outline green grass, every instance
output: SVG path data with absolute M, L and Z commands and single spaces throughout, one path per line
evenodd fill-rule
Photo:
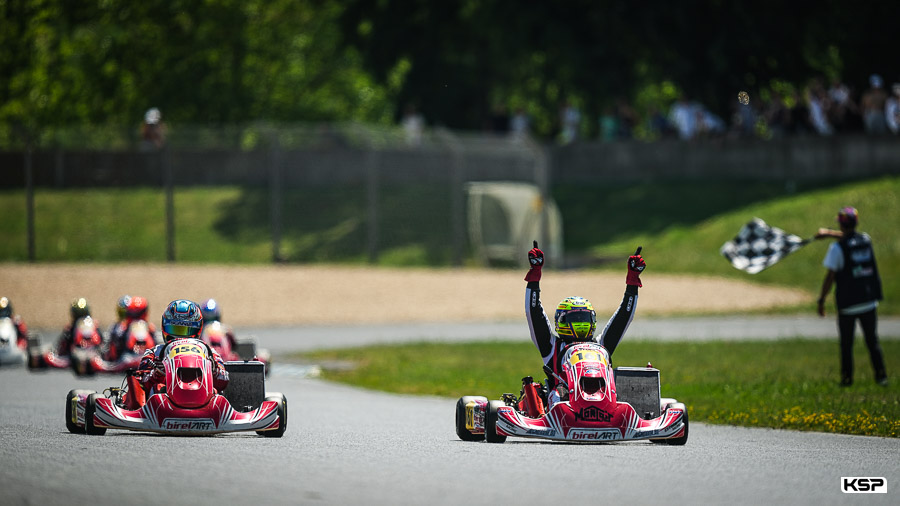
M 850 387 L 839 387 L 839 353 L 836 341 L 795 339 L 772 342 L 724 342 L 692 343 L 635 341 L 619 347 L 614 358 L 615 365 L 642 366 L 650 362 L 661 371 L 662 396 L 675 398 L 687 405 L 692 421 L 720 424 L 893 437 L 900 437 L 900 387 L 895 377 L 887 388 L 875 384 L 866 348 L 858 338 L 855 346 L 856 383 Z M 544 378 L 538 353 L 530 343 L 472 342 L 459 344 L 419 343 L 321 351 L 296 355 L 293 359 L 312 362 L 349 361 L 357 367 L 325 369 L 323 373 L 326 379 L 366 388 L 398 393 L 456 398 L 465 395 L 481 395 L 497 399 L 503 392 L 519 393 L 522 376 L 531 375 L 541 382 Z M 900 341 L 888 340 L 882 343 L 889 373 L 900 370 Z
M 601 259 L 599 268 L 620 269 L 623 258 L 641 244 L 649 266 L 645 277 L 650 283 L 654 273 L 691 273 L 730 277 L 758 283 L 797 287 L 816 295 L 825 274 L 821 263 L 830 240 L 813 242 L 757 276 L 737 271 L 718 253 L 720 247 L 754 216 L 794 234 L 809 237 L 820 227 L 835 227 L 834 217 L 840 206 L 853 205 L 860 209 L 860 229 L 872 235 L 886 295 L 879 312 L 900 316 L 900 237 L 895 230 L 900 220 L 900 176 L 866 181 L 785 189 L 784 184 L 747 182 L 675 182 L 595 186 L 559 185 L 552 190 L 563 215 L 567 250 L 573 257 Z M 166 260 L 164 193 L 157 188 L 41 190 L 35 194 L 36 257 L 38 261 L 157 262 Z M 200 187 L 175 191 L 177 261 L 219 263 L 268 263 L 272 258 L 269 197 L 266 188 Z M 363 184 L 329 188 L 285 188 L 283 198 L 282 258 L 292 262 L 364 263 L 368 261 L 367 196 Z M 377 264 L 396 266 L 445 266 L 454 264 L 450 192 L 442 185 L 414 185 L 381 188 L 379 195 Z M 0 245 L 0 261 L 26 261 L 25 195 L 22 190 L 0 190 L 0 233 L 5 239 Z M 469 256 L 462 262 L 474 264 Z
M 621 269 L 620 260 L 632 252 L 636 245 L 643 245 L 643 254 L 648 264 L 646 279 L 651 281 L 653 272 L 688 273 L 728 277 L 766 284 L 796 287 L 817 295 L 825 274 L 822 262 L 830 240 L 820 240 L 807 245 L 775 265 L 755 275 L 736 270 L 718 252 L 723 243 L 733 238 L 741 227 L 756 216 L 771 225 L 802 237 L 811 237 L 819 227 L 837 228 L 835 217 L 841 206 L 852 205 L 860 210 L 860 229 L 872 237 L 883 285 L 885 299 L 879 309 L 881 314 L 900 315 L 900 235 L 895 232 L 900 219 L 900 176 L 826 187 L 798 189 L 795 193 L 786 193 L 783 187 L 771 184 L 724 185 L 720 183 L 688 184 L 633 185 L 606 188 L 598 195 L 593 188 L 560 188 L 555 193 L 564 216 L 584 216 L 578 221 L 568 220 L 565 225 L 568 247 L 579 247 L 596 257 L 614 259 L 611 268 Z M 582 202 L 593 198 L 591 209 L 580 214 L 575 210 L 585 207 L 580 203 L 567 213 L 565 202 Z

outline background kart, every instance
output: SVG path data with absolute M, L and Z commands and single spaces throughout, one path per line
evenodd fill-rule
M 246 338 L 238 339 L 229 335 L 230 331 L 227 326 L 218 321 L 212 321 L 204 326 L 200 339 L 209 345 L 226 361 L 258 361 L 263 363 L 265 367 L 265 375 L 268 376 L 271 370 L 271 353 L 265 349 L 258 349 L 255 338 L 251 336 Z
M 47 345 L 42 345 L 38 337 L 29 338 L 27 351 L 29 369 L 60 368 L 72 368 L 79 375 L 88 374 L 87 364 L 93 356 L 99 355 L 103 339 L 95 321 L 89 316 L 77 320 L 74 324 L 72 330 L 72 342 L 70 348 L 66 350 L 60 350 L 61 345 L 58 341 L 55 346 Z
M 123 382 L 129 386 L 107 388 L 102 395 L 89 390 L 73 390 L 67 393 L 65 411 L 66 428 L 71 432 L 104 435 L 107 429 L 117 429 L 153 432 L 174 435 L 207 435 L 230 432 L 253 431 L 268 437 L 282 437 L 287 427 L 287 400 L 281 393 L 265 393 L 263 364 L 259 362 L 230 362 L 225 364 L 231 378 L 227 388 L 219 395 L 212 386 L 212 362 L 202 345 L 176 340 L 167 349 L 167 357 L 163 362 L 165 369 L 165 384 L 163 393 L 155 393 L 143 402 L 143 391 L 137 383 L 133 370 Z M 126 409 L 133 401 L 141 406 L 137 409 Z
M 95 353 L 90 356 L 85 367 L 75 367 L 76 371 L 84 369 L 88 375 L 96 372 L 109 373 L 123 373 L 130 369 L 136 369 L 139 365 L 145 351 L 153 347 L 157 342 L 151 331 L 148 323 L 144 320 L 137 319 L 129 322 L 125 340 L 124 348 L 116 359 L 110 360 L 99 353 Z M 76 354 L 73 359 L 79 358 Z
M 600 442 L 644 440 L 681 446 L 687 442 L 689 425 L 686 407 L 673 399 L 661 398 L 659 394 L 659 371 L 649 366 L 645 368 L 623 367 L 612 369 L 607 351 L 596 343 L 576 343 L 564 351 L 563 368 L 566 378 L 556 378 L 564 387 L 561 401 L 546 409 L 546 394 L 541 384 L 533 382 L 531 377 L 523 378 L 523 386 L 519 399 L 511 394 L 503 394 L 501 401 L 478 396 L 464 396 L 457 402 L 455 419 L 457 435 L 463 440 L 502 443 L 510 436 L 581 442 Z
M 19 345 L 18 331 L 15 322 L 9 317 L 0 318 L 0 365 L 4 366 L 25 364 L 26 359 L 26 352 Z

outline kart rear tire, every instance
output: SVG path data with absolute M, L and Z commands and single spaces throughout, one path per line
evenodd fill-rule
M 69 392 L 66 397 L 65 418 L 65 423 L 66 427 L 70 433 L 79 434 L 84 434 L 85 430 L 84 426 L 78 426 L 76 423 L 77 409 L 75 405 L 76 399 L 78 395 L 88 395 L 94 392 L 81 389 L 74 389 Z
M 466 428 L 466 405 L 474 400 L 476 397 L 468 396 L 464 396 L 459 399 L 456 405 L 455 424 L 456 428 L 456 432 L 459 438 L 464 441 L 481 441 L 485 439 L 484 434 L 474 434 Z
M 276 408 L 279 419 L 279 428 L 274 430 L 262 431 L 257 431 L 257 434 L 267 437 L 279 438 L 283 436 L 287 428 L 288 419 L 287 410 L 287 397 L 280 393 L 269 393 L 264 400 L 268 401 L 273 401 L 278 403 L 278 407 Z
M 485 440 L 490 443 L 504 443 L 508 437 L 497 434 L 496 429 L 496 425 L 498 416 L 497 409 L 506 406 L 504 402 L 497 400 L 493 400 L 488 402 L 488 408 L 485 414 Z
M 102 398 L 102 395 L 97 393 L 91 393 L 86 400 L 84 418 L 85 416 L 85 433 L 89 435 L 104 435 L 108 429 L 101 427 L 95 427 L 93 421 L 96 408 L 96 403 L 97 399 Z

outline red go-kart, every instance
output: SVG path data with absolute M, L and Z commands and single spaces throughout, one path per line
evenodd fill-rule
M 228 326 L 218 321 L 211 321 L 204 325 L 201 336 L 201 340 L 208 344 L 214 350 L 226 361 L 243 361 L 252 360 L 262 362 L 265 366 L 265 373 L 267 377 L 271 370 L 271 356 L 268 350 L 257 348 L 255 339 L 251 337 L 240 339 L 235 338 Z
M 179 339 L 167 345 L 162 363 L 166 382 L 153 389 L 160 393 L 153 393 L 146 399 L 133 370 L 124 380 L 127 387 L 106 389 L 103 395 L 87 390 L 71 390 L 66 399 L 66 426 L 70 432 L 103 435 L 109 429 L 118 429 L 153 432 L 174 435 L 206 435 L 245 431 L 254 431 L 266 437 L 282 437 L 287 427 L 287 400 L 281 393 L 264 393 L 264 366 L 258 362 L 225 363 L 232 379 L 222 395 L 213 388 L 213 363 L 207 348 L 203 343 L 192 339 Z
M 108 373 L 122 373 L 130 369 L 134 369 L 138 367 L 145 351 L 155 346 L 155 339 L 147 321 L 140 319 L 134 319 L 127 323 L 124 348 L 115 359 L 97 354 L 91 356 L 87 365 L 89 373 L 97 372 Z
M 519 399 L 511 394 L 503 394 L 502 399 L 489 401 L 486 397 L 466 396 L 459 399 L 456 409 L 456 431 L 460 439 L 468 441 L 484 440 L 500 444 L 510 436 L 579 442 L 603 442 L 641 440 L 677 445 L 685 444 L 688 437 L 688 415 L 685 405 L 672 399 L 664 399 L 659 397 L 659 370 L 652 368 L 612 368 L 607 350 L 596 343 L 574 343 L 564 351 L 563 368 L 566 378 L 555 378 L 562 386 L 560 400 L 546 409 L 547 399 L 542 385 L 534 382 L 531 377 L 523 378 L 523 386 Z
M 59 368 L 72 368 L 78 374 L 88 374 L 87 364 L 93 356 L 98 355 L 103 339 L 96 323 L 91 316 L 79 318 L 71 328 L 72 340 L 67 349 L 62 349 L 58 343 L 56 347 L 42 346 L 38 339 L 28 341 L 28 369 Z

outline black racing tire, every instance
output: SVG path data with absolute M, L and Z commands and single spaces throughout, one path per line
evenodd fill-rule
M 459 438 L 464 441 L 481 441 L 485 439 L 484 434 L 474 434 L 466 428 L 466 405 L 475 399 L 475 397 L 469 396 L 464 396 L 459 399 L 456 405 L 455 421 L 456 431 Z
M 28 355 L 27 366 L 29 370 L 38 370 L 47 367 L 43 359 L 43 355 L 39 351 L 35 350 L 29 350 Z
M 265 398 L 266 401 L 274 401 L 278 403 L 277 412 L 280 421 L 278 429 L 265 431 L 257 431 L 257 433 L 265 437 L 279 438 L 283 436 L 287 428 L 288 421 L 287 408 L 287 397 L 280 393 L 269 393 Z
M 96 403 L 97 399 L 102 398 L 102 395 L 97 393 L 92 393 L 87 399 L 85 406 L 85 411 L 84 415 L 85 419 L 85 433 L 89 435 L 104 435 L 108 429 L 101 427 L 95 427 L 93 421 L 96 408 Z
M 66 395 L 65 418 L 65 423 L 66 427 L 70 433 L 79 434 L 84 434 L 85 430 L 84 426 L 80 426 L 76 424 L 77 410 L 76 405 L 78 395 L 88 395 L 93 392 L 87 390 L 77 389 L 73 389 Z
M 671 445 L 680 446 L 685 445 L 688 439 L 689 431 L 689 423 L 688 412 L 685 406 L 683 419 L 684 425 L 684 432 L 682 436 L 677 438 L 670 438 L 663 440 L 667 445 Z
M 498 400 L 493 400 L 488 402 L 488 408 L 485 414 L 485 440 L 490 443 L 504 443 L 508 437 L 497 434 L 496 429 L 496 425 L 498 416 L 497 409 L 507 405 L 503 402 Z

